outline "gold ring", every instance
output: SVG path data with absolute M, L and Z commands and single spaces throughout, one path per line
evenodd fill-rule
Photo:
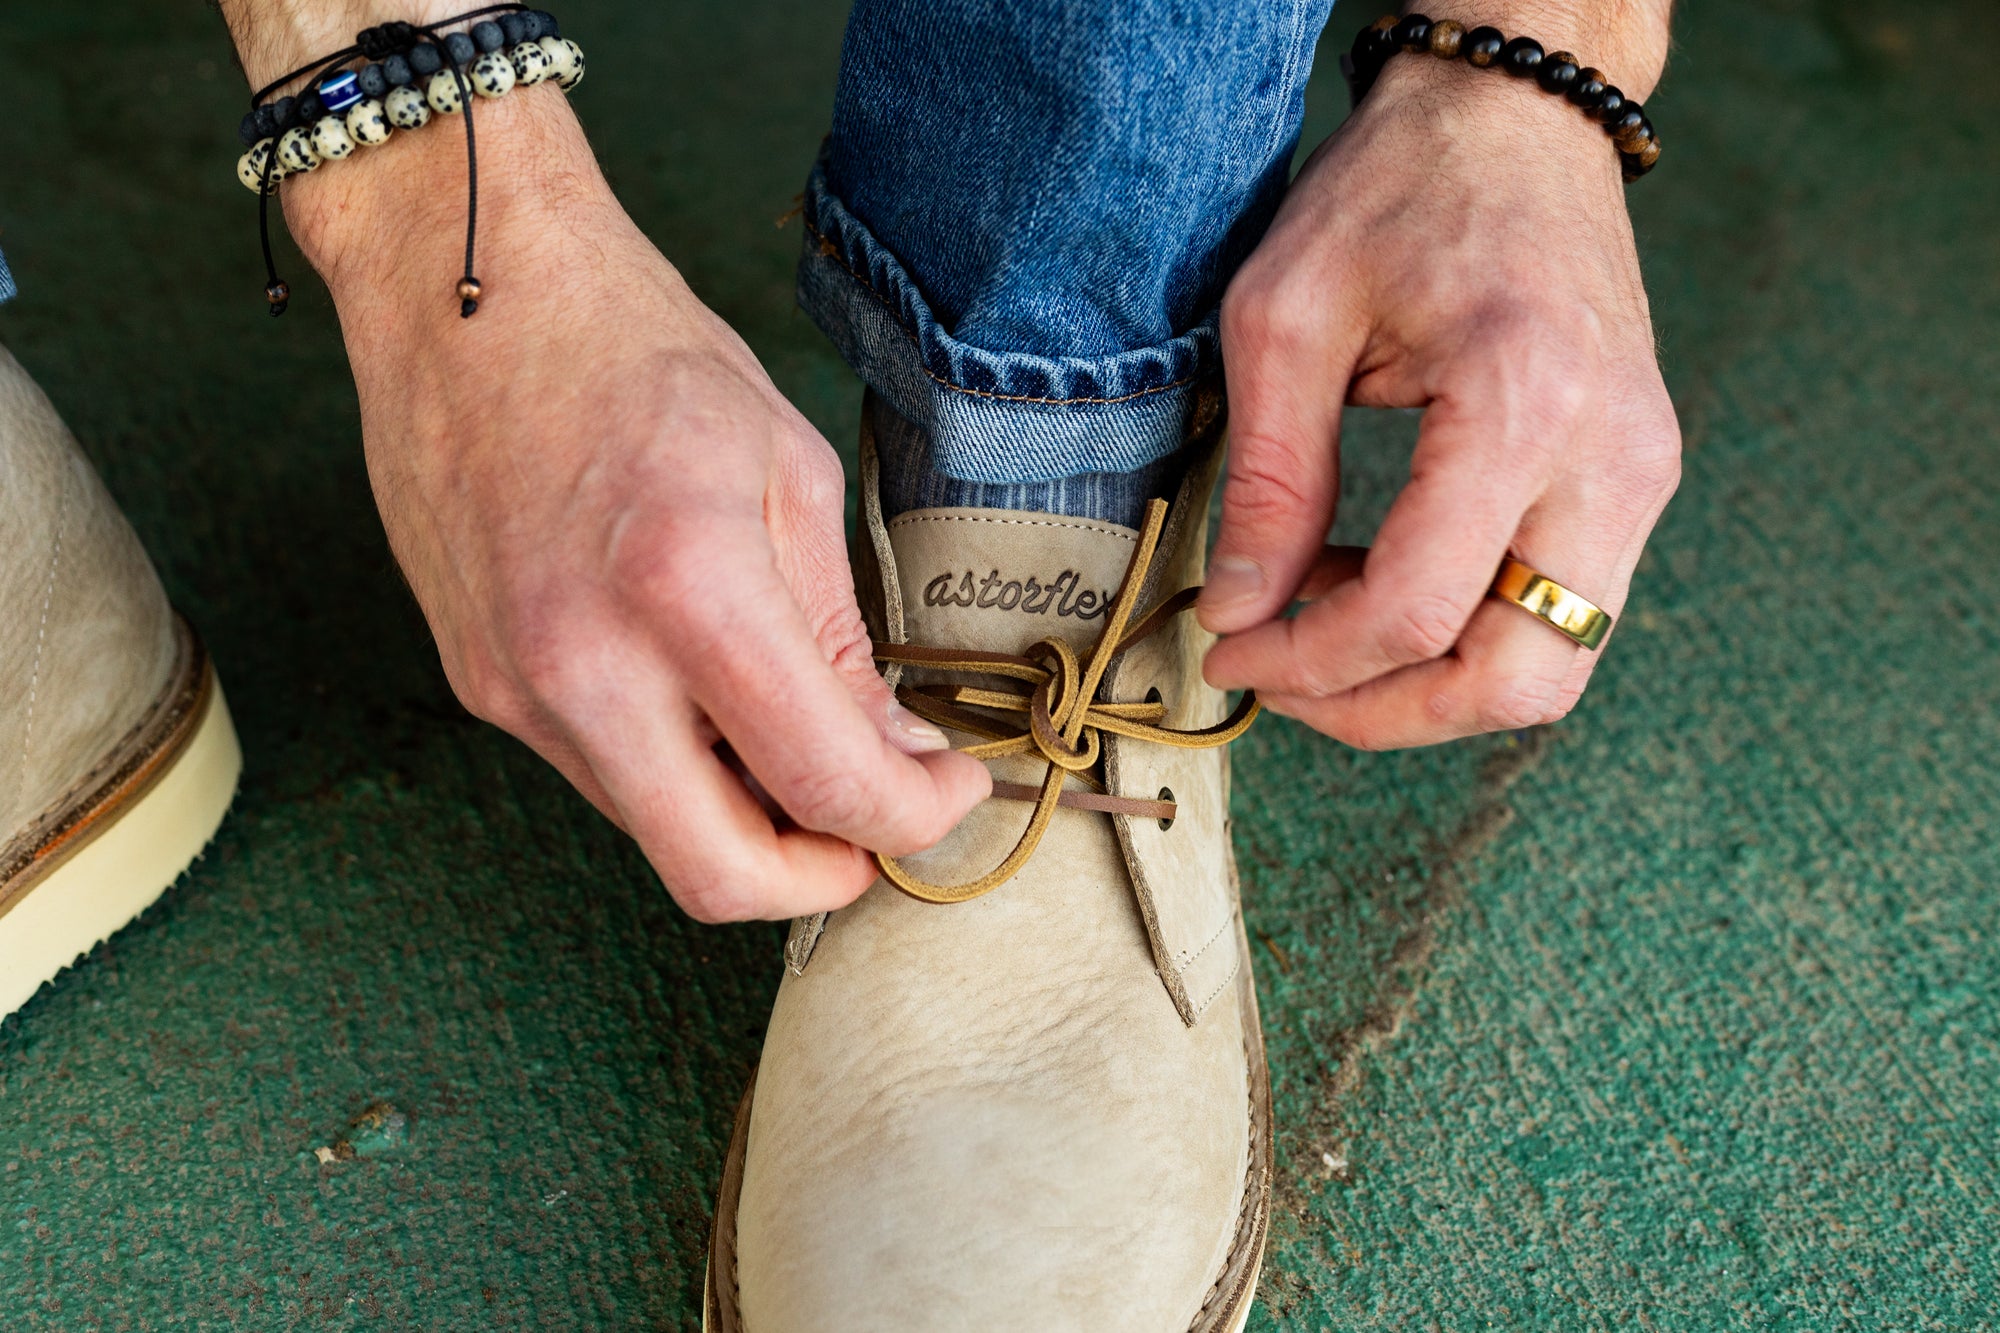
M 1517 560 L 1508 557 L 1501 565 L 1492 590 L 1494 595 L 1531 613 L 1587 650 L 1596 650 L 1612 627 L 1613 618 L 1594 603 Z

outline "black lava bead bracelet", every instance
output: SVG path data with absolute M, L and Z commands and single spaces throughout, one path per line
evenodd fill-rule
M 1516 77 L 1534 80 L 1545 92 L 1564 97 L 1603 127 L 1616 146 L 1625 181 L 1634 181 L 1651 170 L 1662 152 L 1659 139 L 1639 100 L 1629 99 L 1597 69 L 1583 66 L 1577 57 L 1567 52 L 1546 53 L 1541 44 L 1528 37 L 1507 38 L 1493 26 L 1467 27 L 1453 20 L 1432 20 L 1421 13 L 1384 16 L 1359 33 L 1344 63 L 1354 103 L 1366 95 L 1391 57 L 1401 52 L 1428 53 L 1447 60 L 1460 59 L 1477 68 L 1499 68 Z

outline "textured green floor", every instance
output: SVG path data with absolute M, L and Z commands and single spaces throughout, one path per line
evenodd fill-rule
M 1280 1209 L 1256 1329 L 1980 1329 L 2000 1306 L 2000 953 L 1993 886 L 2000 869 L 2000 498 L 2000 111 L 1987 0 L 1747 0 L 1691 8 L 1659 114 L 1672 155 L 1633 196 L 1688 453 L 1686 482 L 1642 570 L 1628 620 L 1586 705 L 1555 731 L 1393 756 L 1354 755 L 1280 721 L 1259 726 L 1240 755 L 1237 816 L 1280 1109 Z M 778 973 L 778 928 L 701 929 L 678 918 L 636 854 L 524 750 L 458 711 L 378 535 L 356 449 L 353 401 L 326 301 L 310 285 L 282 324 L 263 316 L 249 200 L 229 175 L 237 85 L 215 16 L 187 0 L 7 7 L 0 30 L 17 53 L 0 134 L 0 239 L 24 286 L 0 331 L 69 414 L 220 659 L 249 757 L 241 799 L 211 854 L 159 908 L 0 1027 L 0 1327 L 12 1329 L 695 1328 L 711 1185 Z M 795 231 L 776 231 L 827 119 L 840 6 L 747 0 L 722 6 L 576 0 L 565 15 L 593 56 L 579 104 L 632 211 L 835 439 L 851 439 L 857 392 L 789 298 Z M 1401 416 L 1356 423 L 1355 530 L 1382 509 L 1412 429 Z M 401 1134 L 346 1129 L 378 1100 L 407 1117 Z M 361 1156 L 318 1162 L 346 1134 Z

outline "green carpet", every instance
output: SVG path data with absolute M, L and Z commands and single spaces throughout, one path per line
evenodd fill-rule
M 1560 727 L 1402 755 L 1359 755 L 1274 719 L 1242 746 L 1235 810 L 1279 1103 L 1279 1211 L 1255 1329 L 1977 1329 L 2000 1319 L 2000 950 L 1992 885 L 2000 874 L 2000 502 L 1992 481 L 2000 412 L 2000 94 L 1985 0 L 1753 0 L 1690 9 L 1658 111 L 1670 156 L 1632 195 L 1687 451 L 1686 480 L 1638 577 L 1630 614 L 1586 703 Z M 250 200 L 230 174 L 240 88 L 215 14 L 185 0 L 9 7 L 14 90 L 0 124 L 0 239 L 23 287 L 0 332 L 66 411 L 219 659 L 248 754 L 242 796 L 211 853 L 161 905 L 0 1027 L 0 1326 L 9 1329 L 694 1329 L 712 1186 L 780 968 L 778 926 L 702 929 L 678 916 L 637 854 L 527 751 L 457 708 L 377 529 L 359 457 L 353 397 L 328 303 L 309 279 L 283 322 L 264 315 Z M 834 440 L 853 439 L 858 390 L 790 297 L 796 228 L 778 230 L 828 118 L 842 7 L 758 0 L 719 6 L 573 0 L 593 69 L 577 100 L 628 207 Z M 1347 531 L 1364 540 L 1405 465 L 1408 416 L 1355 414 Z M 1338 119 L 1338 91 L 1322 71 L 1313 127 Z

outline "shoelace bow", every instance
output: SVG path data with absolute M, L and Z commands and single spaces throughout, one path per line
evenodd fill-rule
M 959 751 L 982 760 L 1039 752 L 1049 765 L 1039 787 L 995 781 L 994 797 L 1035 802 L 1035 811 L 1015 847 L 999 865 L 976 880 L 956 886 L 934 884 L 914 875 L 891 856 L 875 856 L 884 877 L 911 896 L 934 903 L 957 903 L 981 896 L 1011 879 L 1035 852 L 1059 806 L 1171 820 L 1174 802 L 1109 795 L 1090 771 L 1100 759 L 1103 733 L 1182 748 L 1213 748 L 1232 742 L 1248 729 L 1261 707 L 1249 692 L 1223 722 L 1195 731 L 1159 726 L 1168 709 L 1163 701 L 1120 703 L 1095 700 L 1096 693 L 1113 658 L 1153 634 L 1196 602 L 1200 586 L 1185 588 L 1162 599 L 1128 628 L 1168 512 L 1164 500 L 1149 502 L 1136 550 L 1087 664 L 1066 644 L 1054 638 L 1040 640 L 1020 655 L 877 642 L 873 646 L 875 659 L 942 672 L 997 676 L 1027 683 L 1027 690 L 961 685 L 899 686 L 898 699 L 923 719 L 986 738 Z M 1026 714 L 1026 730 L 989 714 Z M 1065 783 L 1073 774 L 1092 790 L 1067 790 Z

